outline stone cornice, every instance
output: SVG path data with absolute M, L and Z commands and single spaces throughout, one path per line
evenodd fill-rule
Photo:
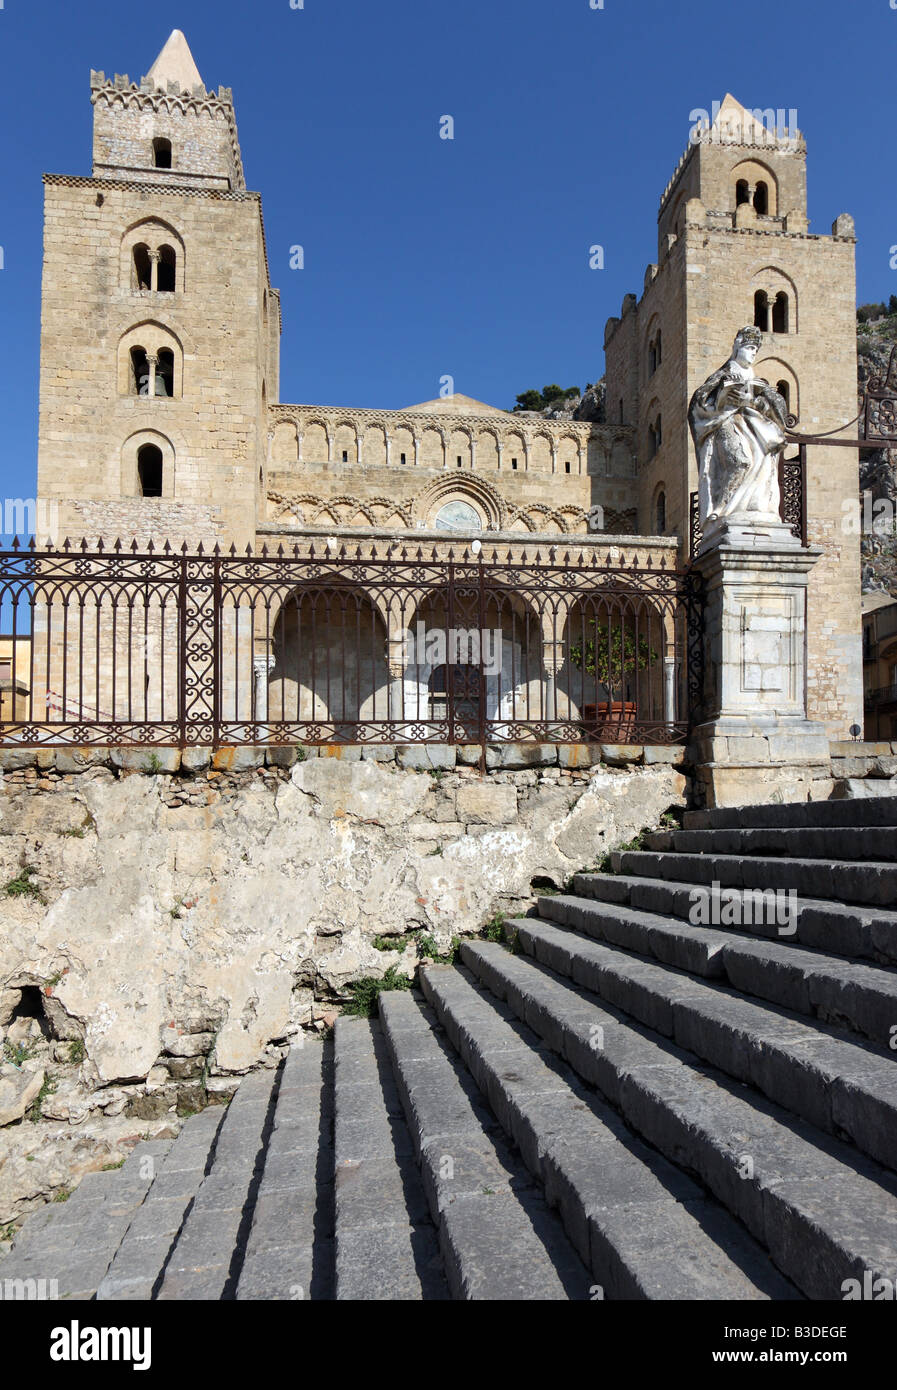
M 630 427 L 581 421 L 523 418 L 510 412 L 505 417 L 480 415 L 454 415 L 449 417 L 423 412 L 354 407 L 338 407 L 309 404 L 271 403 L 268 410 L 274 421 L 311 416 L 325 418 L 335 423 L 361 421 L 395 428 L 405 422 L 446 434 L 459 430 L 483 433 L 516 431 L 525 437 L 534 438 L 540 434 L 559 437 L 565 434 L 573 434 L 584 439 L 594 437 L 615 442 L 628 442 L 634 433 Z

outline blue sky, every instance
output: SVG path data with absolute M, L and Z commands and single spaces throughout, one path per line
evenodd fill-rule
M 3 204 L 0 223 L 5 268 L 0 274 L 3 494 L 33 496 L 36 467 L 43 172 L 90 174 L 89 68 L 143 76 L 173 27 L 184 29 L 205 83 L 233 87 L 248 185 L 263 195 L 273 281 L 283 294 L 282 399 L 396 408 L 437 396 L 443 375 L 452 375 L 457 390 L 507 408 L 529 386 L 586 384 L 603 374 L 603 325 L 628 291 L 640 291 L 646 265 L 655 257 L 657 200 L 687 143 L 690 113 L 731 91 L 749 107 L 795 109 L 809 144 L 810 230 L 827 233 L 838 212 L 853 212 L 858 226 L 858 296 L 861 302 L 897 292 L 888 249 L 897 242 L 893 165 L 897 0 L 766 0 L 712 5 L 689 0 L 605 0 L 601 10 L 586 0 L 308 0 L 297 10 L 286 0 L 158 0 L 138 6 L 115 0 L 4 0 L 0 21 Z M 605 270 L 589 269 L 589 247 L 605 247 Z M 289 269 L 290 246 L 304 246 L 305 270 Z M 454 117 L 455 140 L 439 139 L 440 116 Z

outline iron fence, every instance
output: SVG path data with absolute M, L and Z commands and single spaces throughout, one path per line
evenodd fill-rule
M 0 744 L 23 746 L 180 746 L 412 743 L 483 744 L 514 741 L 684 742 L 702 690 L 699 576 L 640 550 L 625 563 L 594 547 L 535 555 L 525 561 L 481 553 L 367 546 L 230 553 L 127 547 L 38 550 L 32 545 L 0 552 L 0 618 L 9 655 L 0 669 L 11 696 L 0 709 Z

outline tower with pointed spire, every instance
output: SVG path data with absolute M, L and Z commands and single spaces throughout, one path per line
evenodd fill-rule
M 278 293 L 270 286 L 260 196 L 246 189 L 231 90 L 206 90 L 184 35 L 176 29 L 141 82 L 92 71 L 90 85 L 94 116 L 92 176 L 46 175 L 38 489 L 42 499 L 58 504 L 60 536 L 149 537 L 243 545 L 254 540 L 257 514 L 266 496 L 267 406 L 278 399 L 280 313 Z
M 677 534 L 688 548 L 690 496 L 698 488 L 697 469 L 685 410 L 693 391 L 730 356 L 736 331 L 748 323 L 758 326 L 764 336 L 755 369 L 784 395 L 802 433 L 856 435 L 857 391 L 855 265 L 855 227 L 850 215 L 838 216 L 829 235 L 810 233 L 807 212 L 806 145 L 793 113 L 750 111 L 729 94 L 708 119 L 691 128 L 689 144 L 661 198 L 658 219 L 658 257 L 646 270 L 642 296 L 626 295 L 620 315 L 607 321 L 605 339 L 608 419 L 634 429 L 640 532 Z M 813 446 L 808 449 L 807 507 L 809 540 L 824 552 L 809 577 L 808 652 L 810 717 L 824 721 L 839 739 L 863 717 L 858 536 L 843 530 L 844 502 L 857 498 L 857 453 L 845 448 Z

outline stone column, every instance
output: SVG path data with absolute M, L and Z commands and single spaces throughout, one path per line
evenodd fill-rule
M 675 654 L 665 654 L 663 668 L 663 691 L 664 721 L 672 725 L 676 720 L 676 665 Z
M 147 390 L 147 396 L 152 400 L 155 396 L 156 371 L 158 363 L 158 359 L 156 355 L 152 354 L 147 354 L 148 375 Z
M 270 673 L 275 664 L 275 656 L 267 654 L 254 656 L 253 660 L 254 680 L 254 718 L 256 723 L 266 720 L 268 716 L 268 682 Z
M 732 527 L 711 547 L 698 555 L 695 564 L 705 583 L 704 632 L 704 720 L 693 732 L 699 780 L 709 806 L 731 806 L 828 796 L 831 792 L 829 743 L 824 725 L 807 718 L 806 623 L 808 576 L 822 551 L 816 547 L 803 548 L 783 523 L 772 523 L 750 532 L 746 527 Z

